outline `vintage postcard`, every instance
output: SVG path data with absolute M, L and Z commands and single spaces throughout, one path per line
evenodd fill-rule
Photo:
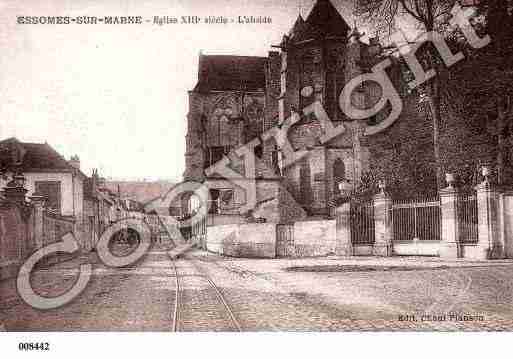
M 0 341 L 15 333 L 38 333 L 5 345 L 17 355 L 58 351 L 59 339 L 50 339 L 51 333 L 155 333 L 232 333 L 232 341 L 254 333 L 366 333 L 513 332 L 513 0 L 63 0 L 0 0 Z M 139 342 L 136 335 L 125 342 Z

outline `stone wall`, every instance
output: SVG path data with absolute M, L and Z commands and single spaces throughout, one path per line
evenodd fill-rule
M 92 243 L 89 240 L 87 244 L 83 242 L 82 237 L 85 236 L 85 232 L 77 232 L 76 228 L 76 224 L 74 220 L 70 218 L 67 218 L 44 211 L 43 214 L 42 228 L 43 238 L 42 243 L 43 247 L 56 243 L 61 241 L 65 234 L 72 233 L 80 246 L 80 251 L 90 251 Z M 79 254 L 79 252 L 74 253 L 57 253 L 51 254 L 41 260 L 37 265 L 44 266 L 68 260 Z
M 324 221 L 314 221 L 296 222 L 294 225 L 294 239 L 295 257 L 311 257 L 333 255 L 336 253 L 336 220 L 326 220 Z
M 503 224 L 504 246 L 505 254 L 506 258 L 513 258 L 513 192 L 506 192 L 503 197 L 503 219 L 502 217 Z
M 336 220 L 326 220 L 322 221 L 306 221 L 293 224 L 270 224 L 266 223 L 252 224 L 236 224 L 207 227 L 206 250 L 228 256 L 250 258 L 300 257 L 311 257 L 331 255 L 336 254 L 337 242 Z
M 0 279 L 10 278 L 16 275 L 19 268 L 27 258 L 39 249 L 60 241 L 65 234 L 72 233 L 79 242 L 82 250 L 89 248 L 84 248 L 80 238 L 76 232 L 76 226 L 73 217 L 65 217 L 45 209 L 41 202 L 35 201 L 21 203 L 0 199 Z M 80 252 L 71 254 L 55 253 L 42 259 L 37 265 L 47 265 L 67 260 Z
M 47 246 L 54 243 L 59 242 L 65 234 L 70 233 L 75 233 L 74 228 L 74 221 L 48 212 L 43 213 L 43 246 Z
M 24 218 L 21 208 L 13 204 L 7 203 L 0 203 L 0 280 L 15 276 L 24 259 L 26 258 L 33 245 L 31 240 L 32 230 L 30 225 L 31 221 L 30 218 Z
M 239 215 L 233 214 L 209 214 L 207 217 L 207 225 L 210 226 L 219 226 L 235 224 L 242 224 L 246 223 L 246 219 L 243 217 Z
M 402 256 L 439 256 L 442 242 L 438 241 L 410 241 L 406 242 L 396 241 L 393 244 L 393 255 Z
M 248 258 L 276 258 L 276 224 L 252 224 L 234 225 L 228 225 L 209 227 L 207 229 L 206 250 L 228 256 Z

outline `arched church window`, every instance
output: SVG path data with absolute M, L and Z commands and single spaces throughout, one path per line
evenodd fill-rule
M 341 182 L 346 179 L 346 170 L 344 162 L 339 158 L 337 158 L 334 163 L 333 165 L 333 169 L 334 189 L 335 193 L 339 193 L 339 189 L 338 184 Z
M 302 92 L 301 90 L 308 87 L 314 88 L 314 82 L 315 68 L 314 57 L 312 53 L 308 53 L 303 56 L 301 60 L 300 87 L 300 92 Z M 314 99 L 313 92 L 311 92 L 310 96 L 306 97 L 300 93 L 299 97 L 300 99 L 300 105 L 301 109 L 306 107 L 312 103 Z
M 311 174 L 310 166 L 306 160 L 303 160 L 300 166 L 299 175 L 300 176 L 299 181 L 299 187 L 300 201 L 302 205 L 307 207 L 311 204 L 313 199 L 312 197 Z

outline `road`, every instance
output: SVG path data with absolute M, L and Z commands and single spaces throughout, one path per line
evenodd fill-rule
M 54 296 L 72 286 L 79 262 L 88 261 L 93 263 L 94 275 L 86 290 L 73 302 L 62 308 L 45 311 L 34 310 L 18 298 L 13 287 L 14 281 L 0 282 L 0 319 L 9 331 L 268 331 L 396 331 L 513 330 L 513 263 L 508 261 L 479 263 L 465 262 L 445 263 L 435 259 L 386 259 L 366 258 L 344 259 L 340 258 L 257 260 L 226 258 L 196 250 L 173 262 L 164 251 L 152 251 L 139 263 L 130 268 L 120 269 L 107 268 L 94 256 L 84 257 L 39 271 L 33 275 L 34 286 L 41 295 Z M 449 313 L 456 313 L 458 317 L 449 317 Z M 425 313 L 436 315 L 427 318 Z

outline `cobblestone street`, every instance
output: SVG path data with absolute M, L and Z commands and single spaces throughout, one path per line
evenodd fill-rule
M 163 251 L 151 251 L 141 263 L 126 269 L 109 269 L 102 265 L 94 255 L 83 257 L 40 270 L 33 275 L 34 286 L 41 295 L 54 296 L 72 285 L 79 263 L 88 261 L 94 264 L 94 275 L 86 290 L 72 303 L 62 308 L 48 311 L 39 311 L 31 308 L 17 296 L 13 280 L 0 282 L 0 318 L 7 331 L 238 331 L 372 331 L 491 330 L 496 331 L 513 330 L 513 261 L 476 262 L 462 261 L 448 262 L 433 258 L 331 258 L 284 260 L 253 260 L 226 258 L 196 250 L 173 263 Z M 455 313 L 468 318 L 450 318 L 448 313 Z M 422 317 L 426 314 L 438 314 L 436 318 Z

